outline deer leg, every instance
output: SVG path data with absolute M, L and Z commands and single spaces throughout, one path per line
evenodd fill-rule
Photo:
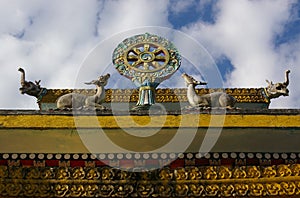
M 197 104 L 196 107 L 210 107 L 210 105 L 209 101 L 205 100 L 203 100 Z
M 84 106 L 84 108 L 90 109 L 90 108 L 98 110 L 105 110 L 106 108 L 106 107 L 97 103 L 89 103 L 89 104 Z
M 201 102 L 203 103 L 200 103 L 195 106 L 194 107 L 194 108 L 202 110 L 203 109 L 204 110 L 208 110 L 212 108 L 210 107 L 209 103 L 205 102 Z
M 235 108 L 231 106 L 226 106 L 226 109 L 229 110 L 233 110 Z
M 98 110 L 105 110 L 107 108 L 105 106 L 95 103 L 95 108 Z

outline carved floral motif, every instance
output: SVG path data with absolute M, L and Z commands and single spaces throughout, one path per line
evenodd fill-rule
M 266 99 L 262 93 L 262 89 L 258 88 L 237 88 L 235 89 L 225 89 L 226 93 L 230 94 L 237 99 L 237 102 L 256 103 L 261 102 L 265 103 L 269 103 L 269 100 Z M 138 100 L 138 90 L 132 89 L 107 89 L 106 94 L 105 103 L 116 102 L 131 102 L 136 103 Z M 179 89 L 181 88 L 171 89 L 168 88 L 164 89 L 156 89 L 156 102 L 161 103 L 172 102 L 170 103 L 179 102 L 187 102 L 186 89 Z M 73 92 L 86 95 L 91 95 L 95 94 L 95 90 L 91 89 L 78 89 L 74 90 L 68 89 L 49 89 L 47 94 L 42 98 L 41 103 L 55 103 L 56 99 L 60 96 L 69 93 Z M 201 94 L 200 95 L 218 91 L 218 89 L 196 89 L 197 94 Z
M 231 196 L 259 196 L 300 195 L 300 178 L 299 174 L 300 164 L 282 165 L 265 166 L 244 166 L 231 168 L 226 166 L 191 167 L 171 169 L 166 167 L 159 170 L 137 173 L 138 172 L 123 171 L 107 167 L 99 167 L 95 168 L 89 167 L 14 167 L 0 166 L 0 196 L 13 196 L 64 197 L 133 197 L 167 197 L 171 196 L 178 197 L 195 196 L 220 196 L 224 197 Z

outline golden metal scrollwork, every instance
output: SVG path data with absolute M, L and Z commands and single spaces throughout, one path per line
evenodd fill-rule
M 285 192 L 281 194 L 293 195 L 294 194 L 296 190 L 296 186 L 295 183 L 291 182 L 282 182 L 280 183 L 282 188 L 282 190 L 283 188 Z
M 94 184 L 94 185 L 92 184 L 90 185 L 86 185 L 85 192 L 86 196 L 89 197 L 96 197 L 99 195 L 98 191 L 99 193 L 99 189 L 98 185 Z
M 259 178 L 261 176 L 261 172 L 257 166 L 251 166 L 247 168 L 247 177 L 252 178 Z
M 236 195 L 239 196 L 246 196 L 249 190 L 249 186 L 248 184 L 238 183 L 239 184 L 234 184 L 235 192 Z
M 136 193 L 138 197 L 149 197 L 152 193 L 153 195 L 154 189 L 154 188 L 153 184 L 152 184 L 145 182 L 139 182 L 139 184 L 137 186 L 137 193 Z
M 266 188 L 269 193 L 269 195 L 279 195 L 279 191 L 281 190 L 281 185 L 277 183 L 273 184 L 266 184 Z
M 236 168 L 235 168 L 232 174 L 233 174 L 233 178 L 246 178 L 247 174 L 244 168 L 246 167 L 238 167 Z
M 112 169 L 110 168 L 103 168 L 101 172 L 101 179 L 104 180 L 112 180 L 114 177 L 114 173 Z
M 95 180 L 99 179 L 100 175 L 100 174 L 98 170 L 94 168 L 91 168 L 87 170 L 86 173 L 86 178 L 90 180 Z
M 276 170 L 272 167 L 267 167 L 263 169 L 263 176 L 268 177 L 275 177 L 277 173 L 276 174 Z
M 57 175 L 57 179 L 66 180 L 64 179 L 69 179 L 70 177 L 70 173 L 67 167 L 60 167 L 58 170 Z
M 189 188 L 187 184 L 176 184 L 175 189 L 175 195 L 178 197 L 185 197 L 187 196 L 189 192 Z
M 120 197 L 128 197 L 132 192 L 133 194 L 134 188 L 132 185 L 128 184 L 122 184 L 120 185 L 121 184 L 115 186 L 115 196 Z
M 19 179 L 23 178 L 23 172 L 21 167 L 13 167 L 9 172 L 9 176 L 13 179 Z
M 14 167 L 0 166 L 0 197 L 20 197 L 24 196 L 31 197 L 133 197 L 195 197 L 212 196 L 227 197 L 236 196 L 240 197 L 275 196 L 292 196 L 300 195 L 300 185 L 299 164 L 286 165 L 282 164 L 281 165 L 265 166 L 243 166 L 239 167 L 217 166 L 177 168 L 173 169 L 167 167 L 157 170 L 146 172 L 134 172 L 116 169 L 107 167 Z
M 167 180 L 167 181 L 172 179 L 173 178 L 173 174 L 170 169 L 166 168 L 163 168 L 159 173 L 158 175 L 158 179 L 163 180 L 161 181 Z
M 217 173 L 215 169 L 215 167 L 209 167 L 205 170 L 204 174 L 204 178 L 208 180 L 212 180 L 217 179 L 218 174 Z
M 291 166 L 291 170 L 293 175 L 298 176 L 300 175 L 300 164 L 292 164 Z
M 18 196 L 22 191 L 23 185 L 18 183 L 9 183 L 5 186 L 4 190 L 5 189 L 3 194 L 5 195 L 3 196 L 13 196 L 11 197 Z
M 235 188 L 234 190 L 234 185 L 232 184 L 226 185 L 228 184 L 224 184 L 220 186 L 221 196 L 228 197 L 233 195 Z
M 190 184 L 189 187 L 189 192 L 188 196 L 193 196 L 197 197 L 203 195 L 204 193 L 204 185 L 200 184 Z
M 114 186 L 109 184 L 110 185 L 106 185 L 107 184 L 103 185 L 100 185 L 99 190 L 99 195 L 102 197 L 111 197 L 113 195 L 114 191 Z
M 55 187 L 55 196 L 60 197 L 64 197 L 69 196 L 70 192 L 69 189 L 70 189 L 69 185 L 65 184 L 57 184 Z
M 264 194 L 264 185 L 260 183 L 252 183 L 251 185 L 250 183 L 249 190 L 249 195 L 252 196 L 263 196 Z
M 36 195 L 40 195 L 42 197 L 50 197 L 52 196 L 52 192 L 53 190 L 52 186 L 50 182 L 43 182 L 39 184 L 38 187 L 38 192 L 35 193 L 35 197 Z
M 217 196 L 217 195 L 219 191 L 219 186 L 216 184 L 210 184 L 206 186 L 205 189 L 205 193 L 206 191 L 205 195 L 210 196 Z
M 277 175 L 281 177 L 286 176 L 291 176 L 292 174 L 292 170 L 294 169 L 291 169 L 286 166 L 282 165 L 278 165 L 277 170 Z
M 179 168 L 175 170 L 175 176 L 176 180 L 184 180 L 188 179 L 188 174 L 185 170 L 184 168 Z
M 25 184 L 23 187 L 24 191 L 24 195 L 27 196 L 34 196 L 35 193 L 38 189 L 38 185 L 36 184 Z
M 271 102 L 262 95 L 260 87 L 255 89 L 253 88 L 231 88 L 224 91 L 229 94 L 236 98 L 237 102 L 254 103 L 260 103 L 258 102 L 267 103 Z M 138 101 L 138 90 L 134 89 L 107 89 L 106 94 L 105 103 L 114 102 L 132 102 L 134 103 Z M 186 93 L 186 89 L 177 88 L 173 89 L 165 88 L 163 89 L 156 89 L 156 101 L 161 103 L 168 102 L 186 102 L 187 100 Z M 41 103 L 55 103 L 56 99 L 60 96 L 69 93 L 73 92 L 81 94 L 89 95 L 93 95 L 96 91 L 92 89 L 83 90 L 85 89 L 77 89 L 73 90 L 69 89 L 49 89 L 46 95 L 42 98 Z M 215 89 L 196 89 L 197 94 L 207 94 L 211 92 L 216 91 Z
M 186 171 L 188 175 L 188 179 L 191 180 L 198 180 L 202 178 L 202 172 L 197 168 L 199 167 L 185 167 L 187 168 L 184 168 L 188 170 Z
M 162 184 L 156 186 L 156 190 L 158 195 L 162 197 L 171 197 L 173 189 L 173 187 L 167 184 L 162 183 Z
M 6 178 L 8 175 L 8 170 L 7 172 L 8 167 L 4 166 L 0 166 L 0 180 L 2 178 Z
M 71 187 L 70 192 L 71 190 L 70 196 L 73 197 L 80 197 L 85 194 L 85 189 L 83 185 L 79 185 L 73 184 Z
M 28 171 L 27 173 L 25 177 L 25 178 L 32 179 L 38 179 L 40 176 L 40 172 L 38 168 L 32 168 L 34 169 L 30 169 L 29 173 Z
M 77 168 L 73 169 L 72 176 L 74 179 L 84 179 L 85 177 L 85 170 L 84 172 L 83 167 L 75 167 Z
M 231 178 L 232 174 L 232 173 L 229 169 L 228 167 L 224 166 L 220 166 L 218 172 L 217 170 L 218 174 L 218 178 L 222 179 Z

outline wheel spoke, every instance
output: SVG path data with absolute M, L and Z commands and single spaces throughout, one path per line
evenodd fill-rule
M 180 64 L 181 57 L 174 44 L 170 41 L 160 36 L 147 33 L 125 38 L 114 50 L 112 60 L 114 65 L 119 72 L 121 74 L 136 81 L 141 84 L 145 83 L 146 81 L 153 82 L 161 81 L 167 78 L 172 74 L 179 68 Z M 139 104 L 145 104 L 141 100 Z
M 149 70 L 149 64 L 146 62 L 144 62 L 143 66 L 145 70 Z
M 128 55 L 128 60 L 137 60 L 139 58 L 137 56 L 133 55 Z
M 154 55 L 155 54 L 159 54 L 162 50 L 159 46 L 157 49 L 153 50 Z
M 139 59 L 133 63 L 132 66 L 133 67 L 137 67 L 141 62 L 141 60 Z
M 152 64 L 154 68 L 159 68 L 160 66 L 160 64 L 158 62 L 154 61 L 152 61 Z
M 134 52 L 137 56 L 138 55 L 142 52 L 137 48 L 135 47 L 131 50 L 133 50 L 133 54 Z
M 149 52 L 150 46 L 149 44 L 144 44 L 144 52 Z
M 156 56 L 155 59 L 157 61 L 165 61 L 166 60 L 165 56 Z

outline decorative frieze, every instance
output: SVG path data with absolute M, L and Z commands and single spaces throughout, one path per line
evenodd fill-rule
M 168 167 L 151 171 L 139 172 L 135 172 L 131 170 L 126 171 L 107 167 L 22 167 L 15 166 L 11 167 L 4 166 L 0 166 L 0 196 L 13 197 L 18 197 L 22 196 L 29 197 L 184 197 L 191 196 L 195 197 L 210 196 L 241 196 L 239 197 L 259 196 L 300 195 L 300 164 L 293 164 L 291 165 L 257 166 L 242 166 L 238 167 L 218 166 L 199 167 L 191 166 L 172 169 Z
M 261 88 L 235 88 L 230 89 L 224 89 L 227 93 L 231 95 L 237 99 L 237 102 L 250 103 L 269 103 L 268 99 L 264 97 L 263 93 Z M 157 103 L 161 103 L 187 102 L 186 92 L 186 88 L 181 88 L 171 89 L 168 88 L 164 89 L 157 89 L 155 94 Z M 136 103 L 138 99 L 138 89 L 107 89 L 106 92 L 106 96 L 105 103 L 116 102 L 131 102 Z M 89 89 L 74 89 L 76 90 L 68 89 L 48 89 L 47 94 L 42 98 L 41 103 L 55 103 L 56 99 L 60 96 L 69 93 L 73 92 L 82 94 L 87 95 L 91 95 L 95 94 L 95 90 Z M 196 89 L 196 92 L 201 95 L 210 93 L 218 91 L 222 91 L 222 89 Z

